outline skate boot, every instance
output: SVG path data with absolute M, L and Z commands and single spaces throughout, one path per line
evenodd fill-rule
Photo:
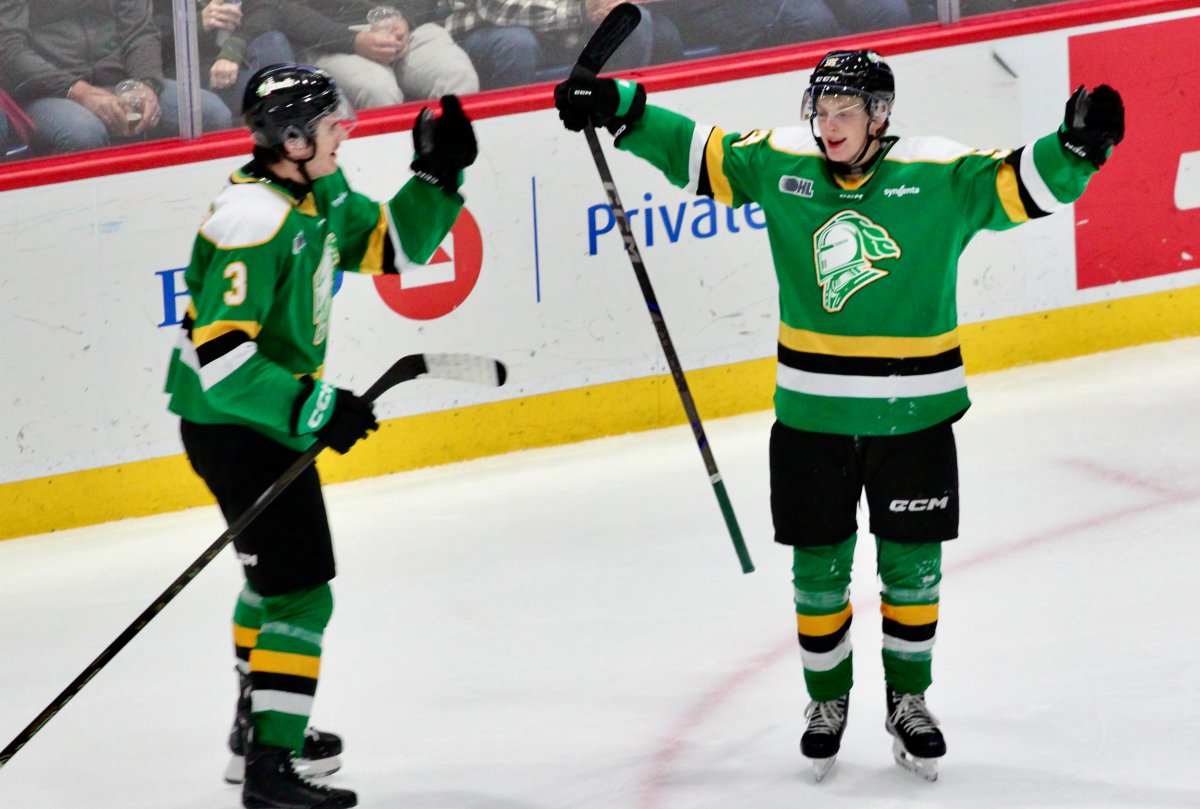
M 346 809 L 357 806 L 357 794 L 348 790 L 315 785 L 298 775 L 294 769 L 292 751 L 287 748 L 251 745 L 246 758 L 242 798 L 244 809 Z
M 812 761 L 815 781 L 821 782 L 835 762 L 845 728 L 848 714 L 848 695 L 830 701 L 820 702 L 816 701 L 810 702 L 805 712 L 808 724 L 801 740 L 801 753 Z
M 335 734 L 311 728 L 306 729 L 302 754 L 294 763 L 296 772 L 306 777 L 324 777 L 332 774 L 340 769 L 342 763 L 340 757 L 343 748 L 341 738 Z M 239 696 L 234 720 L 228 744 L 232 756 L 224 774 L 226 783 L 239 784 L 243 782 L 245 766 L 245 754 L 252 725 L 251 717 L 250 678 L 239 671 Z
M 929 781 L 936 781 L 938 776 L 938 759 L 946 754 L 946 744 L 935 717 L 930 713 L 925 703 L 924 694 L 900 694 L 887 687 L 887 699 L 889 714 L 884 727 L 894 737 L 893 752 L 896 762 L 902 767 Z

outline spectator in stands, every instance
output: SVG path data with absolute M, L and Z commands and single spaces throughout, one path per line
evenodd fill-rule
M 33 122 L 3 89 L 0 89 L 0 160 L 9 160 L 29 155 L 28 145 L 33 127 Z
M 482 89 L 490 89 L 531 83 L 537 79 L 539 69 L 573 65 L 587 38 L 608 12 L 623 0 L 450 0 L 451 13 L 444 25 L 469 55 L 479 74 Z M 659 26 L 657 12 L 642 6 L 643 20 L 608 63 L 609 70 L 621 70 L 646 66 L 654 62 L 676 61 L 683 57 L 674 26 Z
M 248 80 L 258 69 L 273 64 L 295 62 L 292 46 L 279 28 L 279 8 L 277 0 L 200 0 L 198 42 L 202 81 L 218 95 L 233 112 L 240 114 L 243 94 Z M 164 62 L 167 76 L 175 77 L 174 64 L 175 58 L 173 0 L 154 0 L 154 17 L 162 38 Z
M 479 90 L 479 80 L 470 59 L 437 21 L 437 0 L 280 0 L 282 30 L 302 59 L 329 72 L 356 109 L 398 104 L 407 99 L 427 99 L 449 94 L 462 95 Z
M 176 83 L 163 77 L 160 37 L 153 21 L 149 0 L 0 0 L 0 61 L 8 90 L 34 120 L 33 150 L 39 154 L 98 148 L 117 142 L 178 135 L 178 99 Z M 231 113 L 216 95 L 202 91 L 202 124 L 206 131 L 230 127 Z M 115 89 L 125 79 L 140 83 L 125 105 Z
M 921 10 L 915 14 L 909 0 L 764 0 L 742 0 L 732 3 L 721 0 L 661 0 L 654 4 L 655 12 L 671 19 L 679 27 L 685 48 L 715 46 L 723 53 L 736 53 L 760 48 L 821 39 L 857 32 L 881 30 L 927 21 L 926 0 L 910 0 Z

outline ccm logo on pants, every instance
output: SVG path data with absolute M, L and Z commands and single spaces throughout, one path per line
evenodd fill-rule
M 937 499 L 933 498 L 909 500 L 901 499 L 892 500 L 889 505 L 889 510 L 893 512 L 911 512 L 930 511 L 940 509 L 944 509 L 948 507 L 949 495 Z

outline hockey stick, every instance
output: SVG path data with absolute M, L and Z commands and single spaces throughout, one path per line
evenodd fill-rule
M 692 430 L 743 572 L 750 573 L 754 568 L 724 484 L 709 445 L 706 435 L 653 288 L 593 124 L 589 119 L 584 129 L 586 139 L 624 241 L 625 247 Z M 571 73 L 572 77 L 594 78 L 605 61 L 640 21 L 640 11 L 634 6 L 622 3 L 609 14 L 586 45 Z
M 22 731 L 0 753 L 0 769 L 35 735 L 176 596 L 189 583 L 237 536 L 243 531 L 312 463 L 326 445 L 318 442 L 300 457 L 176 579 Z M 496 360 L 465 354 L 414 354 L 399 358 L 361 397 L 367 401 L 373 401 L 396 385 L 423 377 L 463 381 L 493 387 L 503 385 L 506 379 L 506 367 Z

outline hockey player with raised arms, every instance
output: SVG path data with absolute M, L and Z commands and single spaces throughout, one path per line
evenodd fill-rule
M 253 159 L 232 175 L 201 224 L 185 279 L 191 299 L 170 364 L 167 385 L 171 410 L 181 417 L 181 435 L 190 463 L 214 495 L 227 521 L 232 523 L 317 440 L 343 454 L 378 426 L 369 402 L 322 379 L 336 272 L 394 273 L 429 260 L 464 206 L 459 190 L 463 171 L 478 155 L 472 126 L 454 95 L 442 97 L 440 118 L 423 109 L 414 128 L 414 175 L 386 204 L 352 191 L 337 163 L 338 148 L 347 138 L 354 117 L 328 73 L 305 65 L 275 65 L 259 71 L 249 82 L 242 108 L 254 141 Z M 357 804 L 355 792 L 315 785 L 304 776 L 326 775 L 340 766 L 341 738 L 308 728 L 318 678 L 324 631 L 334 608 L 329 581 L 336 575 L 332 542 L 317 470 L 312 465 L 233 541 L 247 579 L 234 611 L 234 639 L 240 687 L 230 747 L 234 755 L 225 780 L 242 783 L 242 801 L 248 809 L 336 809 Z
M 646 103 L 644 88 L 630 81 L 573 77 L 555 88 L 555 103 L 566 128 L 578 132 L 590 118 L 615 134 L 617 146 L 657 166 L 674 185 L 734 207 L 755 201 L 764 212 L 779 288 L 780 315 L 774 425 L 770 441 L 771 506 L 776 541 L 794 547 L 794 603 L 809 703 L 800 747 L 820 781 L 834 763 L 846 725 L 852 680 L 850 579 L 857 532 L 856 507 L 865 488 L 880 580 L 887 716 L 896 762 L 932 781 L 947 743 L 926 702 L 939 607 L 942 543 L 958 535 L 959 498 L 956 449 L 951 425 L 970 407 L 957 330 L 956 278 L 959 255 L 980 229 L 1003 230 L 1059 210 L 1077 199 L 1124 134 L 1124 109 L 1118 93 L 1106 85 L 1071 93 L 1060 128 L 1016 150 L 979 150 L 937 137 L 898 137 L 887 134 L 895 93 L 893 72 L 876 52 L 831 51 L 815 66 L 800 105 L 807 126 L 729 133 Z

